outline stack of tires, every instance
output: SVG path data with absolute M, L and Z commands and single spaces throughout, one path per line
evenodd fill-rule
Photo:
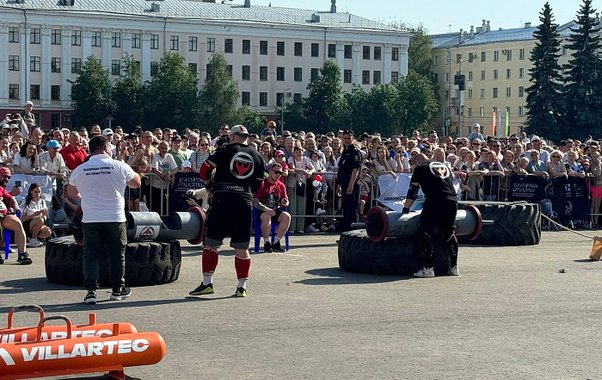
M 126 267 L 125 280 L 127 286 L 145 286 L 163 284 L 176 281 L 179 277 L 182 258 L 179 240 L 159 241 L 131 243 L 127 244 L 125 256 L 126 260 Z M 83 285 L 83 247 L 77 244 L 72 235 L 49 240 L 46 245 L 45 258 L 45 269 L 48 280 L 54 283 L 72 285 Z M 109 286 L 109 272 L 108 257 L 106 253 L 102 255 L 99 267 L 99 286 Z

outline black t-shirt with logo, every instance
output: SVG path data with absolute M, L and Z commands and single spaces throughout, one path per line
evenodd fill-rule
M 265 177 L 265 166 L 264 161 L 257 151 L 253 148 L 247 145 L 236 143 L 230 143 L 219 149 L 207 159 L 208 162 L 214 164 L 216 168 L 213 183 L 213 193 L 220 193 L 244 194 L 251 198 L 253 188 Z
M 453 185 L 451 172 L 448 166 L 440 162 L 428 161 L 415 168 L 411 178 L 411 183 L 419 183 L 425 196 L 426 201 L 435 202 L 445 200 L 457 200 L 456 192 Z

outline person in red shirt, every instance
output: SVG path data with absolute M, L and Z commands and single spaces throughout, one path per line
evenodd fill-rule
M 281 246 L 280 242 L 290 225 L 291 215 L 282 209 L 288 206 L 289 202 L 285 184 L 279 180 L 282 175 L 282 166 L 278 163 L 272 163 L 269 167 L 269 175 L 263 181 L 253 198 L 253 206 L 260 212 L 261 228 L 262 234 L 264 241 L 264 252 L 285 252 Z M 278 225 L 273 243 L 270 242 L 270 231 L 272 222 L 278 223 Z
M 0 225 L 4 228 L 13 231 L 18 250 L 18 257 L 17 261 L 19 264 L 26 265 L 32 264 L 32 260 L 26 251 L 26 237 L 22 222 L 15 214 L 18 209 L 18 205 L 16 200 L 5 188 L 11 177 L 11 171 L 6 167 L 0 167 Z M 4 264 L 4 260 L 0 254 L 0 264 Z
M 68 142 L 69 144 L 61 149 L 60 153 L 63 157 L 66 166 L 72 171 L 78 166 L 83 163 L 88 154 L 85 149 L 81 145 L 81 136 L 76 132 L 69 132 Z

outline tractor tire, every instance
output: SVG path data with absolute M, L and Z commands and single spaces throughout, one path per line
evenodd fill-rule
M 469 240 L 459 237 L 460 242 L 466 244 L 501 246 L 538 245 L 541 239 L 541 222 L 540 205 L 523 202 L 465 202 L 473 205 L 478 208 L 481 213 L 484 224 L 479 236 L 472 240 Z M 493 221 L 493 224 L 487 224 L 487 221 Z
M 126 265 L 125 280 L 127 286 L 144 286 L 157 285 L 176 281 L 179 276 L 182 260 L 180 243 L 176 240 L 164 241 L 133 243 L 128 243 L 126 247 Z M 46 245 L 45 260 L 46 275 L 49 281 L 60 284 L 84 286 L 83 269 L 83 247 L 77 244 L 72 235 L 49 240 Z M 100 257 L 98 285 L 105 287 L 109 285 L 110 274 L 107 255 L 105 251 Z
M 343 271 L 356 273 L 386 275 L 398 275 L 409 276 L 421 269 L 422 265 L 416 248 L 419 240 L 415 237 L 395 238 L 387 238 L 380 242 L 373 242 L 367 235 L 365 230 L 356 230 L 346 232 L 341 235 L 338 250 L 339 266 Z M 436 275 L 446 275 L 450 267 L 450 263 L 443 238 L 434 235 L 432 239 L 434 247 L 433 260 Z

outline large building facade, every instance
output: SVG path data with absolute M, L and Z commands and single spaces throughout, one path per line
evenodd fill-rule
M 266 115 L 271 114 L 294 98 L 307 96 L 307 85 L 318 73 L 326 60 L 334 60 L 340 68 L 343 87 L 349 92 L 355 83 L 368 90 L 375 85 L 394 82 L 401 76 L 407 76 L 409 33 L 347 13 L 336 12 L 336 0 L 327 11 L 255 6 L 248 0 L 243 4 L 222 4 L 213 2 L 180 0 L 151 1 L 141 0 L 110 1 L 90 0 L 5 0 L 0 7 L 0 78 L 0 112 L 19 110 L 27 100 L 33 100 L 39 123 L 44 128 L 71 127 L 71 83 L 76 79 L 80 68 L 89 56 L 95 56 L 110 73 L 113 81 L 117 80 L 122 71 L 121 65 L 122 57 L 127 54 L 140 63 L 143 82 L 152 79 L 164 54 L 174 52 L 182 55 L 202 85 L 206 75 L 206 66 L 214 53 L 223 54 L 230 65 L 233 78 L 237 81 L 240 93 L 239 106 L 249 106 Z
M 467 135 L 473 122 L 481 124 L 485 134 L 507 134 L 504 132 L 493 133 L 493 113 L 502 114 L 501 123 L 505 127 L 506 110 L 508 115 L 509 133 L 520 132 L 526 124 L 527 116 L 526 89 L 531 85 L 529 70 L 533 67 L 530 59 L 532 50 L 537 41 L 532 34 L 538 29 L 527 22 L 523 28 L 491 30 L 489 23 L 484 20 L 482 25 L 467 32 L 432 35 L 434 67 L 441 96 L 443 112 L 437 122 L 441 129 L 455 135 Z M 575 23 L 571 22 L 559 27 L 559 32 L 564 43 Z M 460 74 L 465 76 L 465 89 L 461 92 L 454 78 Z M 562 65 L 568 62 L 569 56 L 568 51 L 562 47 L 559 63 Z M 496 125 L 500 121 L 497 116 Z

